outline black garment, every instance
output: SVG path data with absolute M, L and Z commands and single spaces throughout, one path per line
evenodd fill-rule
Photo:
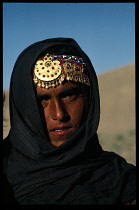
M 2 184 L 2 200 L 4 205 L 18 205 L 18 204 L 14 196 L 12 187 L 8 181 L 7 178 L 6 173 L 7 167 L 7 163 L 11 148 L 11 145 L 8 139 L 6 139 L 8 138 L 4 139 L 3 144 L 3 149 L 2 147 L 3 153 L 3 169 Z
M 129 164 L 121 157 L 112 152 L 103 151 L 99 143 L 96 131 L 99 123 L 100 107 L 98 85 L 96 74 L 88 56 L 85 54 L 74 40 L 69 38 L 55 38 L 45 40 L 34 44 L 30 46 L 21 53 L 15 64 L 11 79 L 10 90 L 10 107 L 11 129 L 8 138 L 12 146 L 7 161 L 5 172 L 8 180 L 14 191 L 14 196 L 20 205 L 35 205 L 39 204 L 46 205 L 52 204 L 61 205 L 88 204 L 92 205 L 109 204 L 120 204 L 132 201 L 136 198 L 135 193 L 135 166 Z M 56 147 L 50 143 L 44 130 L 36 98 L 35 90 L 32 78 L 32 70 L 35 63 L 39 56 L 50 47 L 58 45 L 62 45 L 69 46 L 75 50 L 82 57 L 86 64 L 89 71 L 92 91 L 91 102 L 86 122 L 78 130 L 68 141 L 58 147 Z

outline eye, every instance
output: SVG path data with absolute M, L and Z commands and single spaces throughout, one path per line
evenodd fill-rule
M 47 101 L 51 98 L 47 95 L 38 95 L 37 98 L 37 99 L 39 102 L 46 101 Z
M 72 93 L 68 93 L 64 95 L 63 98 L 64 98 L 77 99 L 75 98 L 79 95 L 78 94 Z
M 48 101 L 47 100 L 43 100 L 42 102 L 41 100 L 42 107 L 44 108 L 48 105 Z
M 80 95 L 80 91 L 76 90 L 70 90 L 72 91 L 67 91 L 62 94 L 62 98 L 65 99 L 72 101 L 76 100 L 79 95 Z
M 41 104 L 44 109 L 47 105 L 48 103 L 48 100 L 51 98 L 47 95 L 37 95 L 37 100 L 40 106 Z

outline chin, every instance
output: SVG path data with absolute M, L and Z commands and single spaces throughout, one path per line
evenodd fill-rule
M 53 145 L 57 147 L 65 143 L 67 140 L 63 141 L 59 142 L 60 141 L 51 142 Z
M 50 140 L 53 145 L 58 146 L 59 146 L 69 140 L 73 135 L 74 134 L 66 136 L 65 135 L 61 136 L 57 136 L 53 137 L 50 136 Z

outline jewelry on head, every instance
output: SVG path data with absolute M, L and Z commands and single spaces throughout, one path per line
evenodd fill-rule
M 70 81 L 79 82 L 86 85 L 90 86 L 89 77 L 87 74 L 87 70 L 86 65 L 83 61 L 83 59 L 77 56 L 65 55 L 53 55 L 45 54 L 47 55 L 43 57 L 38 60 L 35 65 L 33 73 L 33 78 L 34 82 L 37 87 L 48 88 L 56 87 L 61 84 L 65 80 Z

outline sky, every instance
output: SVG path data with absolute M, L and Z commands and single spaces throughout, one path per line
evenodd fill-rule
M 24 49 L 30 45 L 36 42 L 50 38 L 63 37 L 71 38 L 75 39 L 80 46 L 90 58 L 97 74 L 98 75 L 103 73 L 129 64 L 135 62 L 135 3 L 3 3 L 3 89 L 9 89 L 10 79 L 13 68 L 17 58 Z

